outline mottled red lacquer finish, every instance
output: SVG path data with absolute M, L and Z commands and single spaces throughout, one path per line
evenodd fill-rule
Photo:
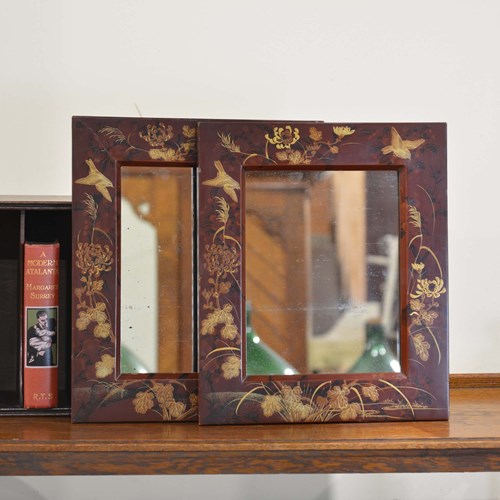
M 446 125 L 417 123 L 350 124 L 290 123 L 221 123 L 200 123 L 198 135 L 200 177 L 199 190 L 199 274 L 199 358 L 200 424 L 245 424 L 256 423 L 419 420 L 447 419 L 449 403 L 448 378 L 448 314 L 446 153 Z M 338 169 L 395 170 L 399 173 L 400 195 L 400 275 L 401 373 L 270 376 L 245 376 L 245 334 L 245 282 L 243 273 L 245 229 L 244 210 L 244 169 L 333 170 Z
M 119 371 L 117 342 L 119 329 L 120 253 L 118 224 L 120 209 L 120 183 L 119 168 L 121 164 L 141 166 L 162 165 L 196 167 L 196 122 L 192 120 L 132 118 L 73 117 L 73 224 L 72 377 L 72 420 L 76 422 L 119 421 L 173 421 L 197 419 L 197 373 L 153 375 L 120 375 Z

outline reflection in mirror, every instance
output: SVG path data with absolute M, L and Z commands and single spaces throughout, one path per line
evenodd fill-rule
M 245 170 L 245 269 L 247 312 L 247 375 L 264 374 L 375 372 L 399 371 L 399 198 L 398 175 L 397 171 L 259 171 Z
M 189 167 L 147 166 L 122 166 L 120 170 L 121 182 L 121 214 L 120 227 L 121 235 L 120 268 L 121 291 L 120 304 L 120 339 L 121 373 L 193 373 L 193 266 L 193 207 L 192 203 L 193 169 Z

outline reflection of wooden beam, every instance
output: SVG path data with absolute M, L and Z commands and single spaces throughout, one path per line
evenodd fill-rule
M 270 179 L 249 176 L 246 180 L 245 194 L 246 210 L 245 226 L 246 230 L 246 297 L 253 305 L 253 325 L 258 335 L 273 349 L 283 357 L 301 373 L 308 373 L 306 362 L 309 326 L 310 284 L 310 255 L 308 242 L 307 201 L 305 184 L 295 185 L 292 190 L 286 182 L 277 182 Z
M 362 171 L 335 171 L 331 177 L 334 191 L 334 219 L 340 266 L 342 270 L 341 278 L 346 297 L 357 303 L 362 303 L 366 301 L 367 295 L 366 258 L 366 173 Z

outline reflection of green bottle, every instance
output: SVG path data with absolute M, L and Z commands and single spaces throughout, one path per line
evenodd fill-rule
M 253 328 L 251 322 L 251 305 L 247 301 L 246 310 L 246 345 L 247 351 L 246 360 L 247 358 L 246 371 L 247 375 L 262 375 L 281 374 L 290 375 L 298 373 L 288 362 L 262 341 Z
M 377 320 L 366 324 L 366 342 L 365 351 L 348 372 L 355 373 L 393 372 L 400 372 L 400 366 L 399 362 L 392 352 L 384 335 L 383 327 Z
M 144 363 L 126 346 L 122 344 L 120 348 L 121 355 L 120 360 L 121 368 L 120 366 L 121 373 L 127 373 L 125 374 L 136 373 L 149 373 L 152 371 L 147 369 Z

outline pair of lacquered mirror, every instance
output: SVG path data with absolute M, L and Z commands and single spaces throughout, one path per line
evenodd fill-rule
M 448 414 L 446 173 L 446 126 L 442 124 L 349 124 L 257 122 L 78 117 L 73 119 L 73 421 L 198 421 L 203 424 L 215 424 L 445 419 Z

